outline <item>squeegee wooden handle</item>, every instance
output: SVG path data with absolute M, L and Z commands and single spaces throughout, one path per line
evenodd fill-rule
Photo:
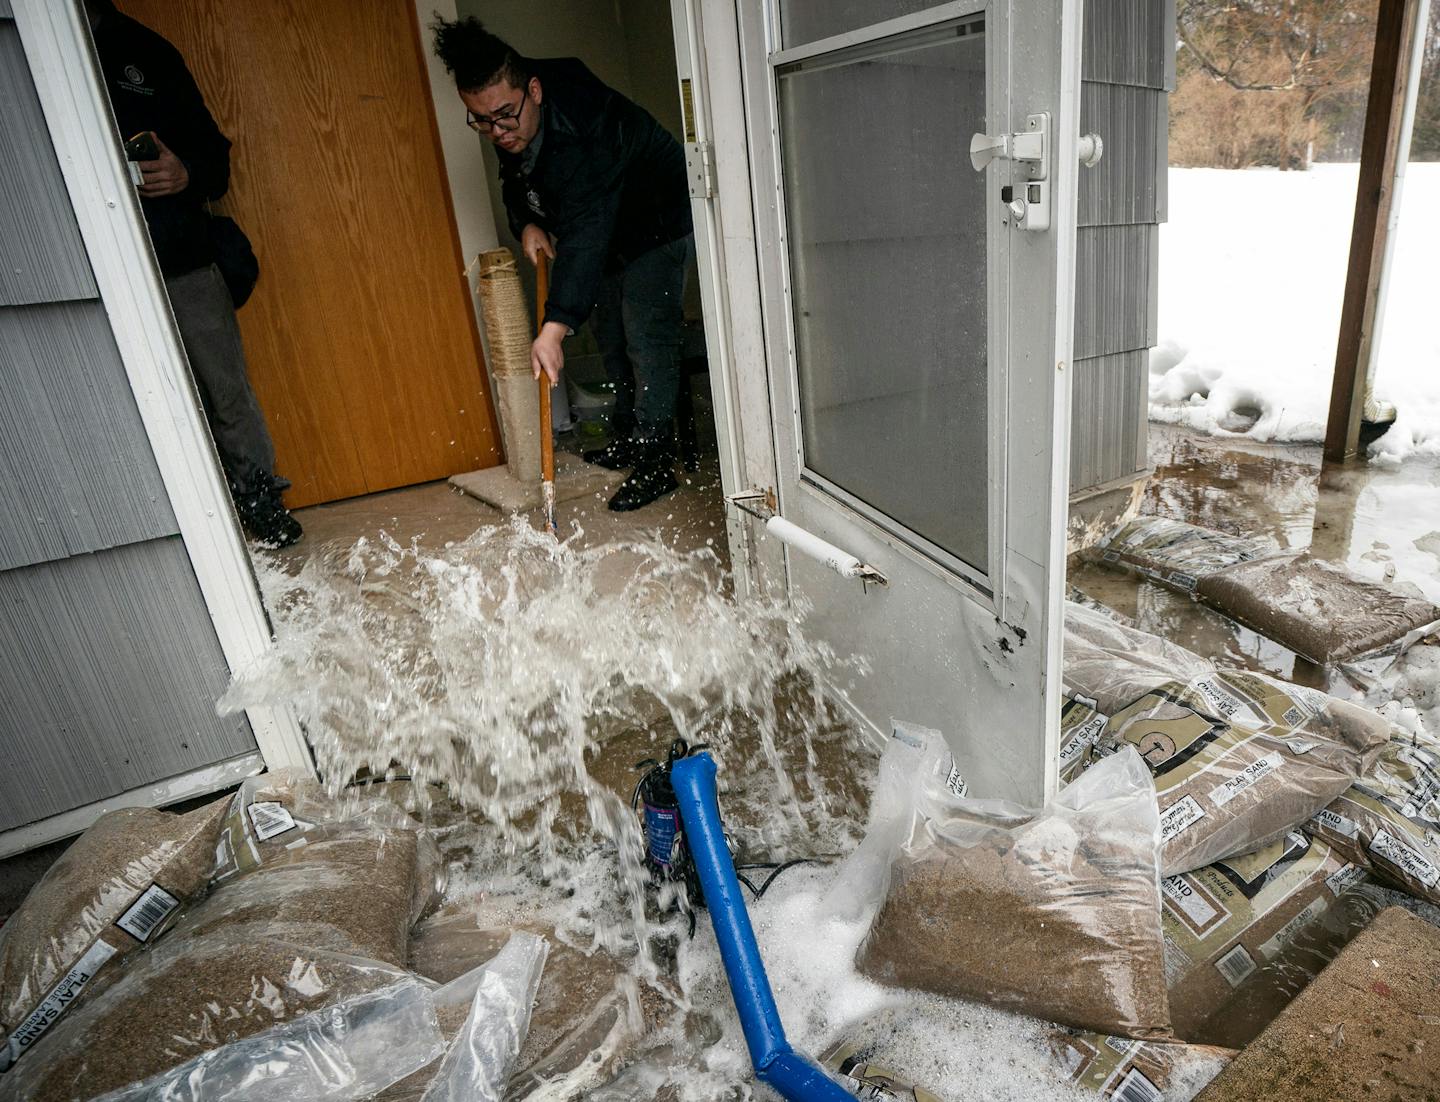
M 551 383 L 543 369 L 538 380 L 540 432 L 542 467 L 542 479 L 546 482 L 554 482 L 555 468 L 551 405 Z M 543 327 L 548 293 L 548 256 L 542 251 L 538 251 L 536 259 L 536 331 L 537 337 Z

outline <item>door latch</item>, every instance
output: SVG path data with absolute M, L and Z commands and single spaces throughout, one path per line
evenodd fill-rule
M 1037 232 L 1049 229 L 1051 224 L 1051 117 L 1049 111 L 1027 115 L 1026 130 L 1012 134 L 990 135 L 977 133 L 972 136 L 970 148 L 971 163 L 976 171 L 983 171 L 990 162 L 998 158 L 1011 160 L 1024 168 L 1026 178 L 1001 188 L 1001 196 L 1015 225 L 1020 228 Z

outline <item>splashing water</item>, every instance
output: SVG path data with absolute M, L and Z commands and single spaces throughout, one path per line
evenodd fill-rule
M 672 737 L 709 745 L 719 765 L 725 823 L 742 854 L 778 859 L 849 851 L 862 831 L 876 754 L 827 707 L 819 688 L 865 673 L 863 665 L 805 637 L 801 613 L 783 602 L 729 600 L 722 564 L 712 552 L 681 553 L 652 537 L 587 548 L 582 532 L 561 543 L 517 520 L 436 550 L 383 538 L 313 557 L 295 574 L 262 562 L 259 574 L 277 643 L 259 662 L 239 673 L 221 705 L 225 711 L 285 701 L 304 722 L 323 775 L 336 786 L 358 773 L 411 775 L 418 799 L 437 783 L 466 811 L 457 820 L 435 805 L 443 848 L 466 855 L 451 877 L 450 900 L 482 903 L 486 927 L 537 927 L 586 954 L 599 950 L 628 963 L 648 991 L 642 1038 L 610 1084 L 590 1093 L 599 1102 L 658 1096 L 693 1102 L 756 1098 L 757 1090 L 713 933 L 703 920 L 690 940 L 683 919 L 648 892 L 638 822 L 627 801 L 638 757 L 662 757 Z M 946 1096 L 1011 1100 L 1084 1098 L 1046 1054 L 1046 1025 L 966 1002 L 881 987 L 856 973 L 852 958 L 869 922 L 838 922 L 822 906 L 837 869 L 809 864 L 789 872 L 750 910 L 791 1041 L 816 1055 L 841 1035 L 876 1039 L 900 1069 Z
M 817 768 L 815 736 L 836 726 L 818 686 L 848 669 L 828 648 L 805 638 L 788 603 L 729 600 L 720 562 L 711 550 L 682 554 L 654 537 L 587 547 L 580 532 L 561 543 L 517 519 L 436 551 L 383 538 L 310 559 L 296 575 L 262 563 L 259 579 L 276 629 L 276 644 L 258 663 L 240 672 L 220 704 L 224 711 L 284 701 L 298 712 L 324 775 L 334 785 L 367 770 L 372 775 L 410 774 L 421 797 L 433 783 L 491 828 L 496 849 L 521 858 L 542 879 L 577 881 L 599 838 L 617 869 L 624 920 L 596 922 L 593 907 L 581 923 L 592 947 L 631 952 L 658 932 L 646 915 L 642 845 L 635 816 L 620 793 L 633 782 L 635 757 L 660 756 L 673 735 L 710 746 L 726 777 L 763 775 L 761 784 L 736 783 L 726 797 L 742 842 L 773 849 L 814 833 L 854 830 Z M 615 732 L 650 732 L 617 770 Z

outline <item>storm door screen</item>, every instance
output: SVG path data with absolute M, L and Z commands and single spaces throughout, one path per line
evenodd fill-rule
M 853 45 L 775 68 L 804 478 L 887 527 L 901 526 L 945 560 L 952 556 L 982 575 L 990 573 L 987 351 L 987 263 L 984 177 L 969 165 L 967 139 L 986 119 L 984 20 L 972 19 Z

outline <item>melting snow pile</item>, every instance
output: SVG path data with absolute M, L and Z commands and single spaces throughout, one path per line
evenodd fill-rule
M 1358 165 L 1317 165 L 1309 171 L 1173 169 L 1169 173 L 1169 220 L 1160 230 L 1159 346 L 1151 352 L 1150 417 L 1219 435 L 1234 434 L 1258 441 L 1317 442 L 1323 439 L 1343 296 Z M 1412 454 L 1440 457 L 1440 328 L 1434 306 L 1433 243 L 1440 239 L 1440 164 L 1416 163 L 1407 168 L 1374 395 L 1399 409 L 1395 425 L 1371 448 L 1371 455 L 1397 460 Z

